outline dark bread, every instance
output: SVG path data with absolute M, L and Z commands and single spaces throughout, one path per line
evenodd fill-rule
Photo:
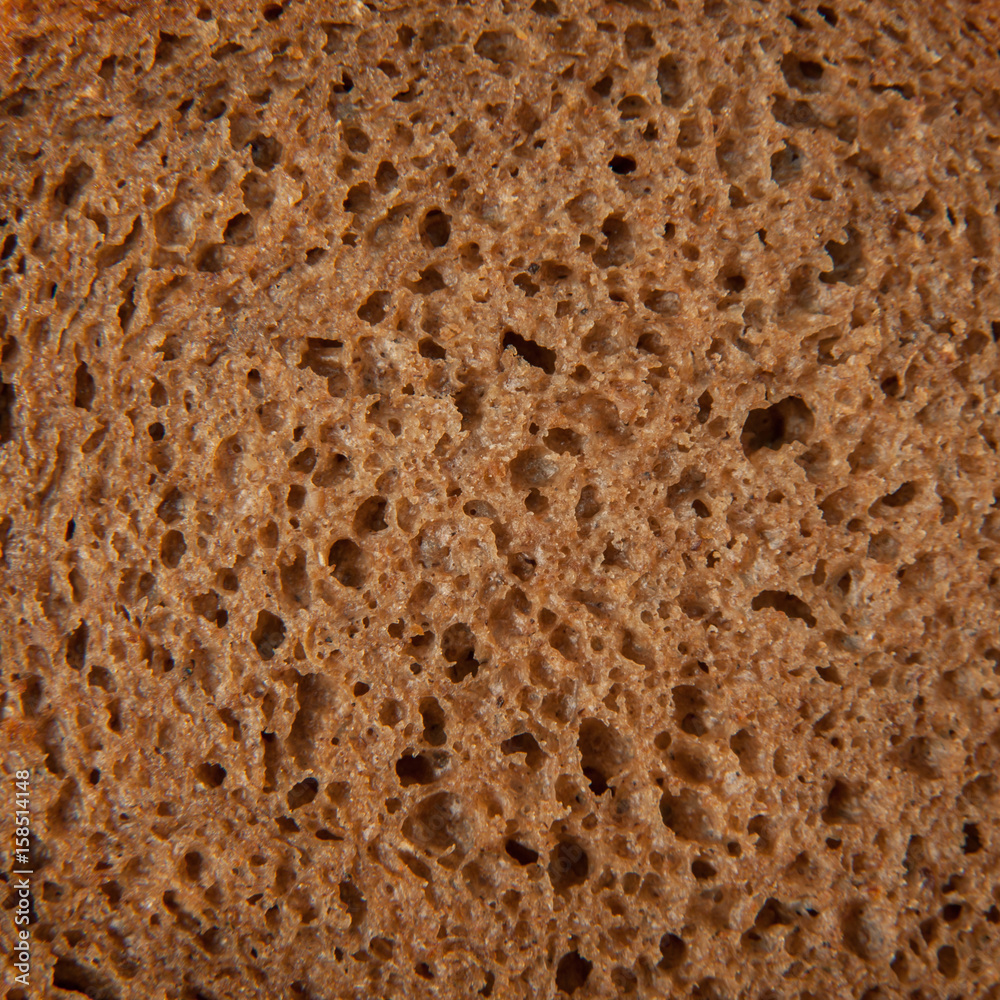
M 995 3 L 572 3 L 215 3 L 9 3 L 0 37 L 0 642 L 3 774 L 32 768 L 34 928 L 31 988 L 5 983 L 5 998 L 454 998 L 976 998 L 1000 996 L 1000 297 L 997 290 L 1000 84 Z M 13 940 L 13 890 L 0 914 L 0 944 Z

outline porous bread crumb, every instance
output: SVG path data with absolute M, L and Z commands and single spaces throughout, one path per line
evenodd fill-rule
M 1000 296 L 997 291 L 1000 88 L 997 6 L 984 2 L 759 3 L 754 0 L 458 3 L 219 2 L 34 4 L 5 0 L 0 38 L 0 771 L 32 768 L 34 899 L 32 987 L 5 983 L 4 999 L 187 1000 L 613 997 L 773 1000 L 1000 998 Z M 3 941 L 13 940 L 13 893 L 0 911 Z

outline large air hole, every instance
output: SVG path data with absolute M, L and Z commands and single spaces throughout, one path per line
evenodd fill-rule
M 555 892 L 564 893 L 574 886 L 581 885 L 587 880 L 589 873 L 589 861 L 588 856 L 582 845 L 570 838 L 564 838 L 551 850 L 548 873 Z
M 508 839 L 505 845 L 505 849 L 508 855 L 512 858 L 520 865 L 525 866 L 537 863 L 540 853 L 513 839 Z
M 475 655 L 475 637 L 470 628 L 464 623 L 456 623 L 445 630 L 441 640 L 441 650 L 446 661 L 453 665 L 447 670 L 453 682 L 459 683 L 467 676 L 475 676 L 481 664 Z
M 852 286 L 859 284 L 867 271 L 860 233 L 849 225 L 846 230 L 846 238 L 843 244 L 831 240 L 826 243 L 825 248 L 833 263 L 832 269 L 819 275 L 820 281 L 826 284 L 842 283 Z
M 449 241 L 451 233 L 451 226 L 450 217 L 439 209 L 432 209 L 426 213 L 420 224 L 419 229 L 421 238 L 429 248 L 440 248 L 445 246 Z
M 784 445 L 794 441 L 804 442 L 813 429 L 814 418 L 811 410 L 800 397 L 788 397 L 768 407 L 751 410 L 747 417 L 741 436 L 744 453 L 748 456 L 764 448 L 777 451 Z
M 816 620 L 809 607 L 805 602 L 795 595 L 785 592 L 770 590 L 764 590 L 752 599 L 751 606 L 754 611 L 769 608 L 781 612 L 789 618 L 802 620 L 810 628 L 815 626 Z
M 891 508 L 898 508 L 906 506 L 915 498 L 917 491 L 917 485 L 913 482 L 904 482 L 898 489 L 893 492 L 882 497 L 880 503 Z
M 81 363 L 76 370 L 74 403 L 76 407 L 91 411 L 96 391 L 95 381 L 88 368 L 87 363 Z
M 260 134 L 256 134 L 249 142 L 251 156 L 254 166 L 264 170 L 270 170 L 279 162 L 282 151 L 282 145 L 276 138 Z
M 262 659 L 268 660 L 272 659 L 276 650 L 284 641 L 286 632 L 284 622 L 276 615 L 266 610 L 261 610 L 258 615 L 257 622 L 251 637 L 255 647 Z
M 577 950 L 563 956 L 559 961 L 556 972 L 556 985 L 561 992 L 571 995 L 586 984 L 593 966 L 592 962 L 581 956 Z
M 16 391 L 13 384 L 5 383 L 0 377 L 0 445 L 6 444 L 13 439 L 14 412 L 16 401 Z
M 608 788 L 608 781 L 619 775 L 632 756 L 630 747 L 626 739 L 610 726 L 597 719 L 585 719 L 581 724 L 577 745 L 580 753 L 582 772 L 590 783 L 591 790 L 597 795 L 602 795 Z
M 334 578 L 343 586 L 354 589 L 360 589 L 366 577 L 366 560 L 360 547 L 352 540 L 344 538 L 335 542 L 330 550 L 328 559 Z
M 556 352 L 539 344 L 533 340 L 527 339 L 512 331 L 507 331 L 503 336 L 501 350 L 505 351 L 508 347 L 512 347 L 518 356 L 525 360 L 528 364 L 541 369 L 547 374 L 552 375 L 555 370 Z
M 405 754 L 397 760 L 395 767 L 396 772 L 402 786 L 406 787 L 413 784 L 424 785 L 432 783 L 435 779 L 435 769 L 427 754 Z

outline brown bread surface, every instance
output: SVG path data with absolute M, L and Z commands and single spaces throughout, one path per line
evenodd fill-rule
M 976 1000 L 1000 997 L 1000 228 L 1000 36 L 996 3 L 633 1 L 149 3 L 0 3 L 0 772 L 12 800 L 15 770 L 30 768 L 34 916 L 30 986 L 5 978 L 3 1000 L 376 1000 L 575 997 L 716 1000 Z M 9 973 L 17 910 L 4 823 L 0 957 Z

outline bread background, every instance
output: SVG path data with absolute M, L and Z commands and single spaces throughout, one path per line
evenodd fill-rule
M 576 3 L 521 4 L 7 5 L 0 104 L 0 497 L 3 773 L 31 766 L 35 842 L 33 988 L 5 996 L 118 998 L 607 997 L 996 997 L 1000 946 L 1000 742 L 997 201 L 1000 101 L 995 4 Z

